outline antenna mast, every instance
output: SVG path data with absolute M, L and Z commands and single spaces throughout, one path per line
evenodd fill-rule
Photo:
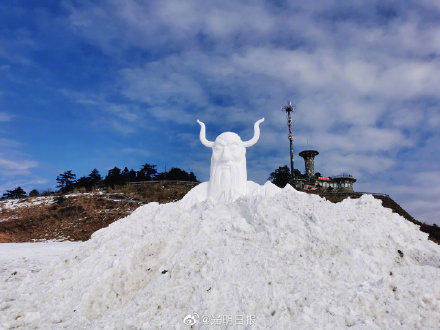
M 289 134 L 288 136 L 290 144 L 290 163 L 291 177 L 295 179 L 294 169 L 293 148 L 293 143 L 292 122 L 292 112 L 296 109 L 296 105 L 289 101 L 287 105 L 281 109 L 287 113 L 288 121 Z

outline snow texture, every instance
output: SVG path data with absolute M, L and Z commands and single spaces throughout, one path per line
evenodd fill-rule
M 38 205 L 48 205 L 54 203 L 53 198 L 54 197 L 51 196 L 47 197 L 39 197 L 29 198 L 29 200 L 23 199 L 10 199 L 2 201 L 0 201 L 0 211 L 4 209 L 5 210 L 11 210 L 24 207 L 30 207 Z
M 427 234 L 420 232 L 418 227 L 381 205 L 380 201 L 368 195 L 334 204 L 317 196 L 296 191 L 291 186 L 281 189 L 267 182 L 264 186 L 253 185 L 254 191 L 232 202 L 196 201 L 201 188 L 193 188 L 182 201 L 165 204 L 151 203 L 140 207 L 130 215 L 95 233 L 90 240 L 81 244 L 61 259 L 37 273 L 30 274 L 16 285 L 8 284 L 0 299 L 0 328 L 106 328 L 110 329 L 189 328 L 183 322 L 184 317 L 193 313 L 203 316 L 255 315 L 254 328 L 298 328 L 305 329 L 353 327 L 366 329 L 385 328 L 437 328 L 440 323 L 440 247 L 427 239 Z M 195 326 L 208 327 L 200 318 Z M 221 326 L 238 327 L 233 323 L 225 323 Z

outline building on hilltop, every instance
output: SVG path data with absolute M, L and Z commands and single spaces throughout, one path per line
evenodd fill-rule
M 282 111 L 286 112 L 287 116 L 287 121 L 289 132 L 288 136 L 290 147 L 290 171 L 291 175 L 290 184 L 297 189 L 310 191 L 311 190 L 341 192 L 354 192 L 353 185 L 356 180 L 352 175 L 345 173 L 332 177 L 328 177 L 322 176 L 314 171 L 314 159 L 320 153 L 315 150 L 304 150 L 299 153 L 299 156 L 303 158 L 305 163 L 305 173 L 303 174 L 298 170 L 294 168 L 293 137 L 292 121 L 293 114 L 296 110 L 296 106 L 295 103 L 289 102 L 286 106 L 282 107 Z
M 337 185 L 339 190 L 353 192 L 353 184 L 358 180 L 351 175 L 347 173 L 342 173 L 341 175 L 335 176 L 331 178 Z
M 356 180 L 352 175 L 345 173 L 336 176 L 330 177 L 321 176 L 319 173 L 315 173 L 314 168 L 314 159 L 320 153 L 315 150 L 304 150 L 298 154 L 304 159 L 305 165 L 305 173 L 303 174 L 296 170 L 292 179 L 292 184 L 296 189 L 303 190 L 318 190 L 322 191 L 345 192 L 354 192 L 353 185 Z
M 299 156 L 303 158 L 305 162 L 305 174 L 308 179 L 312 178 L 315 176 L 314 169 L 314 159 L 319 153 L 318 151 L 314 150 L 304 150 L 299 153 Z

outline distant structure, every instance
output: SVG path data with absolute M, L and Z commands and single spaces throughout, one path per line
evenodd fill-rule
M 295 104 L 293 104 L 289 101 L 287 105 L 282 108 L 282 110 L 286 112 L 288 117 L 288 121 L 289 135 L 288 135 L 290 146 L 290 166 L 291 174 L 293 178 L 295 177 L 294 166 L 294 161 L 293 156 L 294 158 L 293 149 L 293 143 L 292 122 L 292 118 L 291 116 L 292 112 L 296 109 Z
M 283 107 L 283 110 L 288 114 L 288 119 L 290 150 L 291 176 L 291 185 L 299 190 L 313 190 L 339 192 L 354 192 L 353 185 L 356 181 L 356 178 L 346 172 L 339 175 L 331 177 L 321 176 L 321 173 L 315 173 L 314 159 L 320 153 L 315 150 L 304 150 L 299 153 L 299 156 L 303 158 L 305 163 L 305 173 L 301 175 L 300 171 L 294 169 L 293 154 L 293 139 L 291 113 L 297 108 L 289 102 L 287 106 Z
M 358 180 L 348 173 L 343 173 L 339 175 L 330 177 L 323 176 L 319 173 L 314 173 L 314 158 L 320 153 L 315 150 L 304 150 L 298 154 L 305 159 L 305 174 L 300 176 L 297 174 L 292 180 L 291 184 L 298 190 L 313 190 L 337 192 L 354 192 L 353 184 Z
M 308 179 L 314 177 L 314 159 L 319 153 L 318 151 L 312 150 L 305 150 L 301 152 L 300 151 L 299 156 L 303 158 L 305 162 L 305 173 Z

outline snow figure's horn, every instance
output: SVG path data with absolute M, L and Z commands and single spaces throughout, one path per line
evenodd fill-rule
M 200 139 L 201 143 L 207 147 L 213 147 L 214 142 L 208 141 L 206 138 L 206 131 L 205 124 L 202 122 L 198 120 L 196 121 L 201 125 L 200 135 Z
M 260 129 L 259 127 L 260 123 L 264 121 L 264 118 L 263 118 L 254 123 L 254 135 L 252 139 L 243 142 L 244 147 L 248 147 L 252 146 L 259 140 L 260 134 Z

